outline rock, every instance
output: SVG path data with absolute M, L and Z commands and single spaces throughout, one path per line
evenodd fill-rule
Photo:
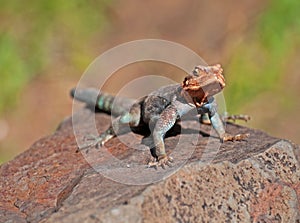
M 228 123 L 227 128 L 230 133 L 251 133 L 248 141 L 220 143 L 209 126 L 203 126 L 199 129 L 196 121 L 190 120 L 181 122 L 182 127 L 176 126 L 166 139 L 166 149 L 173 157 L 175 161 L 172 168 L 161 169 L 145 168 L 150 156 L 147 137 L 131 133 L 113 139 L 106 143 L 104 148 L 94 148 L 77 152 L 77 143 L 82 144 L 85 135 L 93 132 L 94 121 L 101 132 L 109 125 L 110 116 L 100 113 L 95 114 L 88 109 L 84 109 L 62 123 L 55 133 L 36 142 L 31 148 L 14 159 L 0 167 L 0 210 L 1 222 L 169 222 L 300 222 L 300 186 L 299 147 L 287 141 L 272 137 L 261 131 L 251 129 Z

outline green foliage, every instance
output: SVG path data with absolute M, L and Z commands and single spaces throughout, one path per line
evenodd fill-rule
M 10 36 L 6 35 L 2 35 L 0 38 L 0 68 L 1 78 L 0 87 L 1 91 L 0 96 L 0 111 L 5 111 L 6 107 L 10 107 L 16 101 L 15 97 L 17 89 L 18 89 L 27 81 L 28 75 L 28 71 L 26 70 L 26 66 L 21 57 L 18 49 L 14 40 Z
M 66 62 L 78 69 L 84 69 L 87 64 L 88 53 L 86 51 L 87 46 L 92 36 L 101 32 L 105 24 L 105 11 L 109 3 L 108 0 L 85 1 L 81 0 L 64 1 L 60 0 L 53 0 L 47 1 L 33 0 L 22 4 L 22 2 L 17 0 L 2 1 L 0 9 L 1 24 L 0 37 L 0 75 L 1 79 L 0 86 L 0 115 L 5 109 L 9 109 L 14 105 L 23 86 L 33 77 L 40 74 L 44 70 L 51 66 L 55 66 L 55 63 L 62 58 L 56 58 L 64 54 Z
M 230 83 L 225 93 L 230 110 L 235 111 L 247 101 L 254 99 L 261 92 L 277 88 L 280 80 L 283 76 L 288 60 L 297 44 L 299 44 L 300 40 L 299 36 L 300 32 L 300 17 L 299 15 L 300 1 L 296 0 L 275 0 L 269 2 L 269 6 L 263 13 L 258 21 L 257 27 L 254 31 L 255 33 L 252 38 L 248 39 L 240 46 L 234 55 L 228 68 L 228 83 Z

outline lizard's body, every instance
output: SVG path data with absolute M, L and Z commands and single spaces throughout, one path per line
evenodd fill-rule
M 224 79 L 220 65 L 213 66 L 197 66 L 192 75 L 187 76 L 182 84 L 175 84 L 162 87 L 154 91 L 136 102 L 132 99 L 124 98 L 121 100 L 116 100 L 114 96 L 107 94 L 101 92 L 98 96 L 98 91 L 94 89 L 86 89 L 72 90 L 71 94 L 76 99 L 92 105 L 96 105 L 99 109 L 111 113 L 117 117 L 112 123 L 110 127 L 105 132 L 101 134 L 95 142 L 102 144 L 118 134 L 124 124 L 133 127 L 148 125 L 152 133 L 153 141 L 155 146 L 154 161 L 149 165 L 158 166 L 169 165 L 172 160 L 166 154 L 164 143 L 164 136 L 182 116 L 193 110 L 202 115 L 208 114 L 211 123 L 222 141 L 235 140 L 239 140 L 248 136 L 240 135 L 232 136 L 226 133 L 221 119 L 217 112 L 217 105 L 214 99 L 213 95 L 221 91 L 225 85 Z

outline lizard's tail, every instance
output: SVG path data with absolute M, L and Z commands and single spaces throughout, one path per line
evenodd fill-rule
M 97 89 L 93 88 L 79 89 L 73 88 L 70 92 L 71 96 L 75 99 L 82 102 L 86 103 L 89 106 L 94 106 L 101 110 L 105 112 L 111 113 L 113 115 L 117 116 L 121 115 L 127 111 L 129 111 L 130 108 L 133 104 L 135 100 L 134 99 L 126 98 L 117 98 L 114 96 L 106 93 L 100 92 Z

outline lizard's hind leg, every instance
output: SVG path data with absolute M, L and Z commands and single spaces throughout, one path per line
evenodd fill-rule
M 129 112 L 127 112 L 113 120 L 109 128 L 98 136 L 94 137 L 92 137 L 93 141 L 93 142 L 87 144 L 80 147 L 79 150 L 85 149 L 89 147 L 101 145 L 102 146 L 109 140 L 119 134 L 123 133 L 122 129 L 123 130 L 127 130 L 129 129 L 123 127 L 128 125 L 131 127 L 136 127 L 139 125 L 141 116 L 141 107 L 140 103 L 135 103 L 131 108 Z
M 250 120 L 252 118 L 248 115 L 241 115 L 243 114 L 235 115 L 231 115 L 225 114 L 222 118 L 224 121 L 229 122 L 227 121 L 231 121 L 235 122 L 237 120 L 241 120 L 246 122 Z

